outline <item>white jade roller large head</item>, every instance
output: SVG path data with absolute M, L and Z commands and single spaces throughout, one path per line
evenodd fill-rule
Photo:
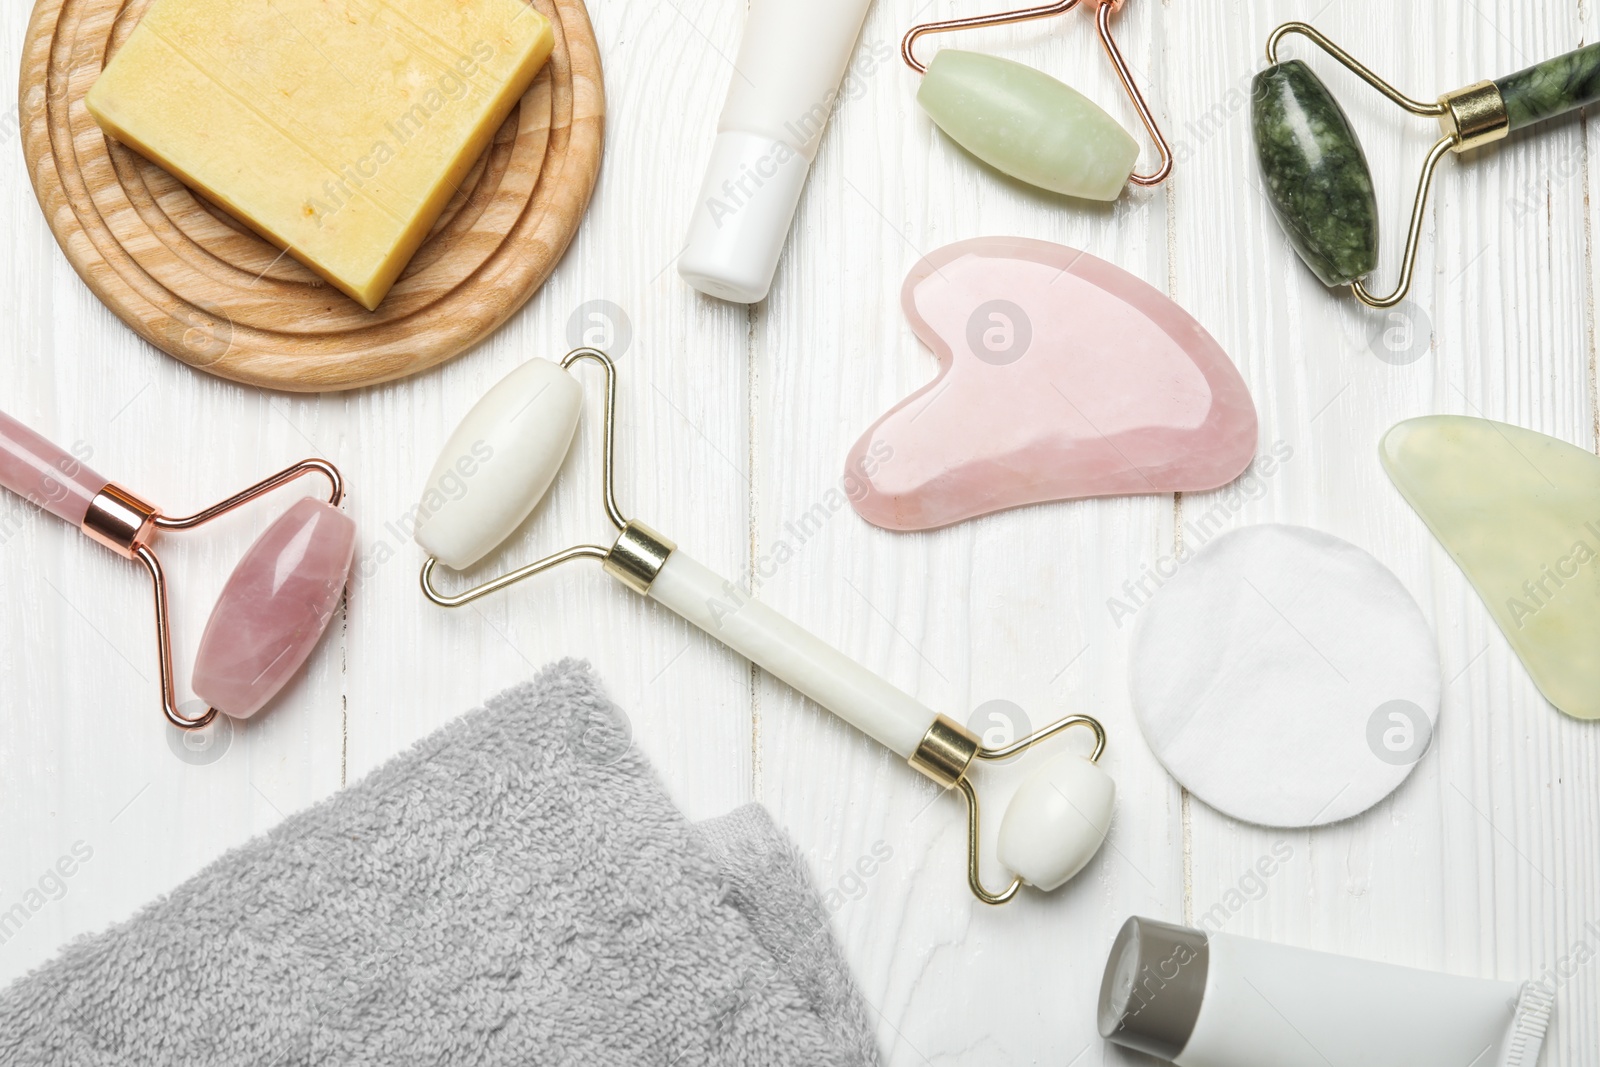
M 1097 764 L 1105 746 L 1104 728 L 1088 716 L 1070 715 L 1004 748 L 988 749 L 965 727 L 931 710 L 778 613 L 746 595 L 728 596 L 736 587 L 683 553 L 668 538 L 622 515 L 615 499 L 612 471 L 616 383 L 613 363 L 598 350 L 580 347 L 558 364 L 536 358 L 509 374 L 472 409 L 449 440 L 427 483 L 416 540 L 430 555 L 421 572 L 422 589 L 438 606 L 458 607 L 571 559 L 591 558 L 630 589 L 659 602 L 907 759 L 913 767 L 945 788 L 960 788 L 969 811 L 968 879 L 973 892 L 987 904 L 1011 900 L 1025 882 L 1048 892 L 1072 878 L 1096 854 L 1108 831 L 1114 802 L 1114 782 Z M 433 583 L 437 565 L 464 570 L 488 554 L 524 521 L 550 486 L 575 438 L 583 392 L 570 369 L 584 358 L 603 366 L 607 383 L 604 441 L 604 503 L 620 534 L 609 548 L 593 544 L 573 546 L 463 593 L 447 595 Z M 1014 877 L 999 894 L 984 889 L 979 874 L 979 804 L 969 773 L 975 761 L 1005 759 L 1075 725 L 1085 727 L 1095 735 L 1090 757 L 1061 752 L 1033 773 L 1012 798 L 1003 817 L 998 840 L 998 860 Z M 459 493 L 459 485 L 470 473 L 471 491 Z

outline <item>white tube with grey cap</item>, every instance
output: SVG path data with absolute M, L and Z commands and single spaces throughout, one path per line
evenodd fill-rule
M 1179 1067 L 1496 1067 L 1535 1067 L 1552 1011 L 1553 993 L 1539 984 L 1452 976 L 1292 947 L 1135 917 L 1126 921 L 1113 945 L 1102 982 L 1098 1016 L 1100 1033 L 1113 1043 L 1173 1061 Z
M 743 37 L 711 155 L 679 265 L 680 275 L 699 292 L 736 303 L 756 303 L 767 296 L 825 125 L 836 101 L 871 0 L 751 0 Z

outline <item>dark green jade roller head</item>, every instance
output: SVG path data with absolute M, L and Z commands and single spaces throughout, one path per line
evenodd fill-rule
M 1274 211 L 1301 258 L 1328 287 L 1348 285 L 1362 302 L 1376 308 L 1392 307 L 1404 299 L 1410 288 L 1433 174 L 1447 152 L 1461 153 L 1502 139 L 1514 132 L 1600 100 L 1600 44 L 1592 45 L 1494 81 L 1485 81 L 1444 95 L 1431 104 L 1404 95 L 1306 23 L 1280 25 L 1268 41 L 1267 55 L 1270 65 L 1254 79 L 1252 118 L 1258 158 Z M 1387 297 L 1373 296 L 1364 283 L 1378 265 L 1379 223 L 1373 181 L 1362 145 L 1344 110 L 1311 68 L 1299 60 L 1279 61 L 1278 45 L 1289 33 L 1305 36 L 1405 111 L 1439 120 L 1443 135 L 1428 154 L 1418 187 L 1397 289 Z

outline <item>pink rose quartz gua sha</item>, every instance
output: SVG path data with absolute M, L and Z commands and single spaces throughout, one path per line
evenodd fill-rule
M 1223 350 L 1196 320 L 1153 287 L 1097 257 L 1059 245 L 1025 238 L 980 238 L 946 246 L 917 263 L 904 283 L 902 300 L 913 329 L 939 360 L 939 375 L 881 417 L 851 449 L 846 468 L 864 486 L 851 500 L 863 518 L 883 528 L 904 531 L 932 529 L 1012 507 L 1096 496 L 1206 491 L 1232 482 L 1250 465 L 1257 445 L 1258 419 L 1246 385 Z
M 172 518 L 91 470 L 77 458 L 0 412 L 0 484 L 38 507 L 80 528 L 85 535 L 146 568 L 153 582 L 163 712 L 180 729 L 193 730 L 209 725 L 219 711 L 237 719 L 254 715 L 294 676 L 318 643 L 343 593 L 354 555 L 355 525 L 339 508 L 344 486 L 338 470 L 323 460 L 305 460 L 216 505 L 185 518 Z M 158 532 L 189 530 L 209 522 L 297 478 L 314 474 L 325 476 L 332 486 L 327 501 L 307 497 L 292 505 L 251 547 L 228 581 L 203 634 L 194 669 L 194 690 L 210 707 L 192 718 L 178 710 L 173 675 L 167 582 L 152 542 Z

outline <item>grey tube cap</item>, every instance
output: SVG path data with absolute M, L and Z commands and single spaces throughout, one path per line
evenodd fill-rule
M 1202 1006 L 1209 967 L 1208 938 L 1203 931 L 1134 916 L 1126 921 L 1115 939 L 1103 977 L 1098 1009 L 1098 1025 L 1101 1036 L 1115 1044 L 1170 1060 L 1180 1056 L 1192 1034 Z

